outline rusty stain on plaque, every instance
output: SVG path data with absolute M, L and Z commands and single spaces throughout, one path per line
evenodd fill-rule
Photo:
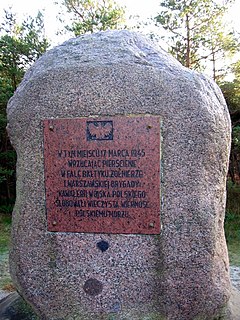
M 122 116 L 87 118 L 59 119 L 44 120 L 44 152 L 46 203 L 48 226 L 48 230 L 54 232 L 69 232 L 143 234 L 160 234 L 160 116 L 145 116 Z

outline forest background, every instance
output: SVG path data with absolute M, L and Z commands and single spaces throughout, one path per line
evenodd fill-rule
M 240 25 L 230 20 L 236 12 L 240 13 L 240 5 L 238 0 L 177 0 L 147 1 L 148 5 L 142 17 L 138 15 L 137 7 L 140 2 L 122 0 L 118 2 L 109 0 L 60 0 L 58 1 L 48 1 L 47 6 L 52 8 L 51 14 L 45 15 L 47 10 L 38 11 L 35 15 L 23 15 L 24 6 L 21 1 L 21 15 L 14 11 L 17 7 L 7 7 L 7 1 L 1 3 L 0 44 L 0 232 L 0 250 L 7 250 L 11 217 L 16 195 L 15 187 L 16 177 L 16 154 L 10 143 L 6 130 L 7 120 L 6 113 L 7 103 L 13 94 L 28 68 L 48 49 L 64 40 L 84 34 L 101 30 L 116 29 L 128 29 L 144 33 L 151 39 L 169 52 L 186 67 L 197 71 L 206 73 L 215 80 L 220 87 L 228 105 L 232 123 L 232 142 L 227 187 L 227 202 L 225 227 L 231 262 L 240 266 L 239 248 L 240 240 Z M 129 15 L 126 5 L 131 2 L 132 15 Z M 40 9 L 45 0 L 42 0 L 39 5 Z M 50 16 L 51 22 L 48 29 L 49 20 Z

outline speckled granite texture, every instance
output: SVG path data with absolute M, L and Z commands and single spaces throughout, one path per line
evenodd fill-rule
M 183 67 L 163 50 L 156 48 L 144 38 L 134 33 L 126 31 L 113 31 L 84 36 L 70 40 L 48 52 L 36 62 L 28 72 L 8 106 L 8 129 L 12 143 L 17 152 L 17 199 L 13 216 L 11 263 L 11 274 L 20 294 L 33 306 L 42 319 L 56 320 L 118 319 L 127 320 L 150 319 L 187 320 L 234 319 L 230 309 L 226 310 L 231 293 L 228 258 L 223 228 L 225 200 L 225 188 L 230 140 L 230 120 L 226 106 L 219 88 L 208 78 Z M 162 119 L 162 149 L 161 214 L 162 230 L 160 235 L 142 235 L 59 233 L 47 232 L 44 181 L 43 132 L 42 119 L 86 117 L 94 115 L 109 116 L 130 114 L 139 115 L 149 114 L 160 115 Z M 109 243 L 109 249 L 103 252 L 96 246 L 102 240 Z

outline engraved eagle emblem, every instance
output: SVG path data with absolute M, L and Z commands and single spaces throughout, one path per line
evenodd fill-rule
M 110 121 L 97 121 L 89 123 L 88 124 L 88 128 L 91 139 L 100 140 L 107 140 L 112 134 L 113 129 L 112 124 Z

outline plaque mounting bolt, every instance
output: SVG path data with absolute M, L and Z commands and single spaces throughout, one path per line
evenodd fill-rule
M 148 125 L 147 128 L 147 129 L 151 129 L 152 127 L 152 125 Z
M 55 226 L 57 225 L 57 222 L 56 221 L 52 221 L 52 225 Z
M 54 126 L 52 125 L 50 125 L 49 128 L 50 131 L 53 131 L 54 130 Z
M 150 224 L 149 222 L 149 227 L 152 228 L 154 228 L 154 223 L 152 221 Z

